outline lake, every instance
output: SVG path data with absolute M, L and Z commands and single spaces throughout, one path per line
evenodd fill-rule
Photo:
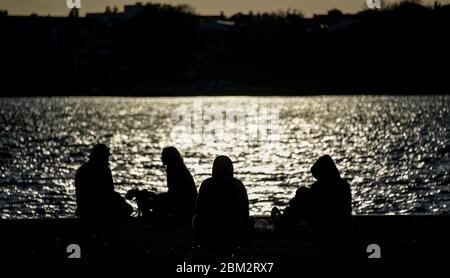
M 251 215 L 269 214 L 273 205 L 284 208 L 299 186 L 309 186 L 314 180 L 309 169 L 320 155 L 329 154 L 334 158 L 343 177 L 352 185 L 353 214 L 447 214 L 450 209 L 450 96 L 310 96 L 305 97 L 186 97 L 168 98 L 94 97 L 0 98 L 0 215 L 2 219 L 17 218 L 60 218 L 73 216 L 75 209 L 74 175 L 78 167 L 86 160 L 92 146 L 99 142 L 107 144 L 112 152 L 110 164 L 117 191 L 124 195 L 131 188 L 142 188 L 162 192 L 166 190 L 165 170 L 160 160 L 161 151 L 164 146 L 173 145 L 179 149 L 198 186 L 211 174 L 212 162 L 217 155 L 226 154 L 234 161 L 235 176 L 243 181 L 249 194 Z

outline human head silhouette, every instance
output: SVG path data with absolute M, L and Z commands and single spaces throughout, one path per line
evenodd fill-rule
M 89 156 L 90 161 L 101 162 L 109 162 L 110 150 L 105 144 L 96 144 L 93 148 Z
M 175 147 L 171 146 L 169 147 L 165 147 L 162 152 L 161 159 L 163 165 L 172 165 L 181 164 L 183 163 L 183 159 L 181 155 L 177 149 Z
M 227 179 L 232 178 L 233 178 L 233 173 L 234 171 L 232 162 L 230 158 L 222 155 L 223 156 L 219 156 L 214 160 L 212 174 L 213 178 Z
M 324 180 L 332 180 L 338 178 L 340 178 L 340 174 L 332 158 L 328 155 L 325 155 L 321 157 L 312 165 L 311 172 L 314 177 L 319 181 Z

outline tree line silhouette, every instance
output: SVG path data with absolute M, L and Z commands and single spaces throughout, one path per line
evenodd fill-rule
M 305 18 L 300 11 L 291 10 L 275 13 L 239 13 L 228 17 L 222 14 L 215 16 L 202 16 L 195 14 L 192 8 L 186 5 L 138 4 L 139 12 L 132 15 L 110 10 L 95 16 L 80 17 L 72 10 L 69 17 L 11 16 L 5 11 L 0 12 L 0 59 L 2 66 L 0 70 L 0 84 L 3 95 L 32 95 L 101 94 L 140 95 L 218 94 L 225 92 L 255 94 L 358 93 L 419 93 L 426 92 L 445 93 L 449 87 L 444 68 L 449 64 L 447 35 L 450 23 L 450 5 L 424 6 L 416 2 L 404 2 L 377 10 L 364 10 L 355 14 L 345 14 L 335 9 L 323 15 Z

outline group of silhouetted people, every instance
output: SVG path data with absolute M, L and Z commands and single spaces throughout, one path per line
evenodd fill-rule
M 93 148 L 88 161 L 80 167 L 76 174 L 76 186 L 77 216 L 84 219 L 98 220 L 125 219 L 132 215 L 134 209 L 125 201 L 135 199 L 138 205 L 138 216 L 148 216 L 169 219 L 176 223 L 193 225 L 198 243 L 220 248 L 232 248 L 249 239 L 254 224 L 249 215 L 249 202 L 247 192 L 243 183 L 234 177 L 233 163 L 228 156 L 218 156 L 213 163 L 212 176 L 202 182 L 198 193 L 193 177 L 184 163 L 182 156 L 175 147 L 167 147 L 163 149 L 161 159 L 166 168 L 168 192 L 158 193 L 136 189 L 129 190 L 124 198 L 114 190 L 114 185 L 109 163 L 110 149 L 102 144 L 97 144 Z M 340 242 L 348 236 L 351 223 L 351 197 L 350 186 L 341 176 L 331 156 L 326 155 L 319 158 L 310 170 L 317 181 L 309 187 L 299 187 L 295 196 L 283 212 L 274 206 L 272 213 L 275 225 L 288 227 L 298 220 L 306 221 L 317 238 L 322 238 L 327 245 L 337 241 Z

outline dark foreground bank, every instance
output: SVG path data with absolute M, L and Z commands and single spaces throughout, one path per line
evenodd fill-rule
M 107 259 L 121 260 L 138 259 L 146 259 L 150 264 L 162 262 L 175 266 L 187 262 L 198 262 L 214 260 L 218 257 L 208 251 L 197 247 L 192 243 L 193 233 L 190 227 L 174 227 L 169 223 L 131 219 L 127 222 L 115 223 L 107 228 L 108 232 L 98 229 L 94 232 L 78 219 L 39 219 L 34 220 L 0 220 L 2 254 L 9 260 L 26 259 L 34 259 L 52 261 L 75 261 L 67 257 L 77 252 L 68 249 L 69 244 L 77 244 L 80 248 L 81 262 L 90 262 Z M 374 244 L 379 245 L 381 257 L 387 259 L 422 258 L 426 259 L 443 257 L 450 246 L 450 216 L 354 216 L 351 252 L 351 256 L 356 259 L 365 259 L 371 255 L 376 255 L 376 250 L 367 250 L 369 245 Z M 296 260 L 307 257 L 331 256 L 327 249 L 312 242 L 307 227 L 299 225 L 294 233 L 274 230 L 268 217 L 257 217 L 257 226 L 252 240 L 237 251 L 232 260 L 246 262 L 273 262 L 278 267 L 282 266 L 283 262 Z

